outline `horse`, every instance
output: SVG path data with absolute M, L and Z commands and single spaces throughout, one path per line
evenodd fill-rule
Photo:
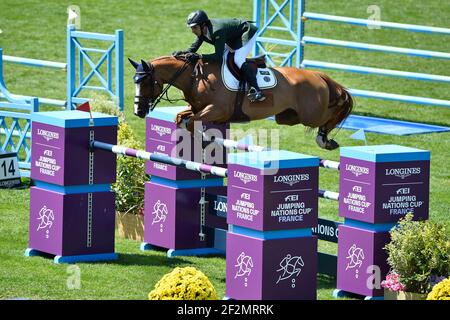
M 221 78 L 221 63 L 204 63 L 200 60 L 193 62 L 181 56 L 163 56 L 149 61 L 141 60 L 141 64 L 129 59 L 136 71 L 133 79 L 136 86 L 134 110 L 134 115 L 144 118 L 157 104 L 167 92 L 168 87 L 174 86 L 183 92 L 185 101 L 190 105 L 186 110 L 177 114 L 176 121 L 179 126 L 186 120 L 186 129 L 193 133 L 194 121 L 200 121 L 213 123 L 242 122 L 264 119 L 274 115 L 277 124 L 293 126 L 299 124 L 312 128 L 318 128 L 316 143 L 323 149 L 332 150 L 338 148 L 339 144 L 334 140 L 328 138 L 328 134 L 350 115 L 353 107 L 353 99 L 347 89 L 322 72 L 306 70 L 290 67 L 279 67 L 271 68 L 277 79 L 277 85 L 273 88 L 264 90 L 264 95 L 272 98 L 259 102 L 251 102 L 246 98 L 238 104 L 236 92 L 229 91 L 224 85 Z

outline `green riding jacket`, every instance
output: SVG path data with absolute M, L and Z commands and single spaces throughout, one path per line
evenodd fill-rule
M 226 44 L 234 50 L 236 50 L 244 46 L 257 32 L 257 27 L 248 21 L 237 19 L 210 19 L 211 23 L 208 26 L 209 33 L 212 39 L 212 40 L 209 39 L 204 35 L 197 37 L 196 41 L 191 45 L 187 51 L 196 53 L 204 41 L 215 46 L 215 54 L 203 54 L 203 61 L 206 62 L 221 61 L 224 53 L 225 45 Z

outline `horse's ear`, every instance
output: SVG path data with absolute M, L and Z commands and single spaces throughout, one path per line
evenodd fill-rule
M 131 59 L 129 57 L 128 59 L 129 61 L 136 70 L 139 64 Z
M 146 72 L 151 72 L 151 68 L 147 62 L 141 59 L 141 63 L 143 67 L 143 70 Z

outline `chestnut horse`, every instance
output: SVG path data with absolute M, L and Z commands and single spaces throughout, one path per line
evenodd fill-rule
M 192 134 L 194 121 L 200 121 L 216 123 L 238 122 L 265 119 L 274 115 L 277 124 L 290 125 L 302 124 L 312 128 L 319 128 L 316 141 L 321 148 L 332 150 L 339 147 L 338 143 L 327 137 L 330 132 L 351 113 L 353 105 L 352 97 L 346 89 L 322 72 L 311 71 L 290 67 L 277 67 L 272 69 L 277 77 L 277 83 L 276 87 L 264 91 L 264 95 L 271 98 L 261 102 L 250 102 L 245 96 L 241 104 L 237 102 L 236 92 L 229 91 L 224 85 L 221 78 L 221 63 L 204 63 L 200 60 L 196 63 L 192 63 L 182 57 L 165 56 L 147 62 L 142 59 L 140 64 L 129 59 L 136 70 L 134 81 L 136 85 L 135 108 L 134 113 L 141 118 L 145 117 L 149 111 L 153 109 L 171 85 L 182 91 L 185 99 L 191 107 L 177 115 L 176 121 L 179 125 L 188 117 L 187 128 Z M 165 89 L 163 84 L 170 84 Z

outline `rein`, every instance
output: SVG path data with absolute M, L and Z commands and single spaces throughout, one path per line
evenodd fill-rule
M 176 80 L 187 68 L 190 62 L 186 61 L 185 61 L 183 66 L 179 69 L 177 71 L 168 82 L 168 85 L 163 89 L 161 93 L 150 105 L 150 111 L 154 111 L 153 110 L 160 101 L 163 100 L 167 101 L 171 103 L 183 100 L 185 99 L 181 99 L 171 100 L 168 95 L 168 91 L 172 85 L 173 85 Z M 164 95 L 166 95 L 166 98 L 164 98 Z

